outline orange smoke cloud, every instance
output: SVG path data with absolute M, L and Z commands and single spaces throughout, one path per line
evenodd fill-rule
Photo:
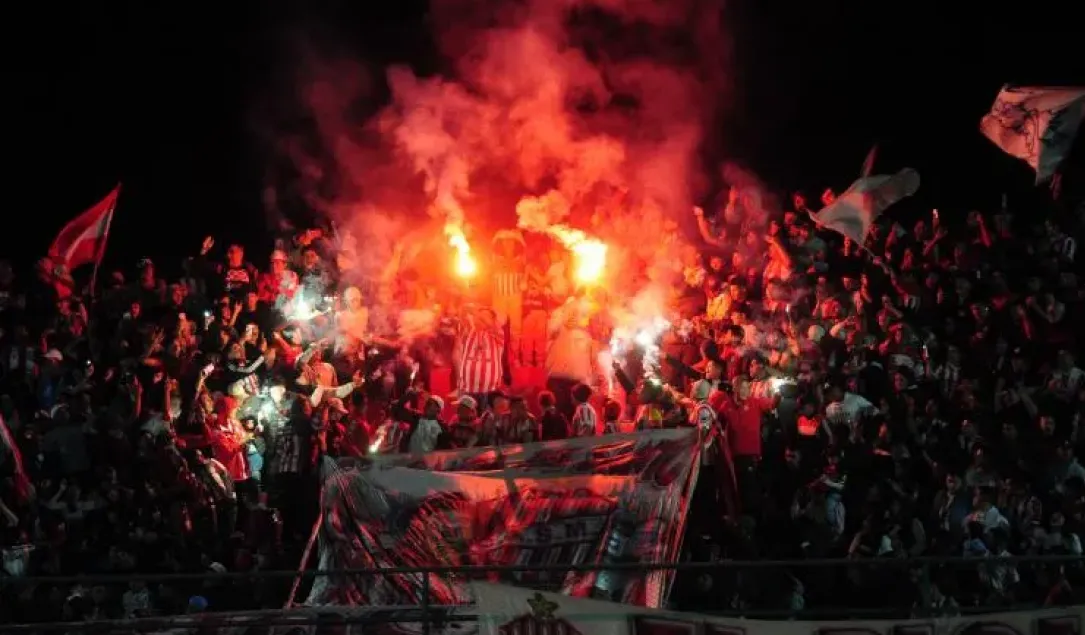
M 392 67 L 385 72 L 391 101 L 367 122 L 355 117 L 371 86 L 364 72 L 340 62 L 316 64 L 304 92 L 317 139 L 291 139 L 285 146 L 308 205 L 364 232 L 372 215 L 400 220 L 399 229 L 418 225 L 417 215 L 425 211 L 445 232 L 457 263 L 472 257 L 464 233 L 467 224 L 496 229 L 513 225 L 555 237 L 574 253 L 579 275 L 588 280 L 632 262 L 651 263 L 650 279 L 673 274 L 674 266 L 660 262 L 677 250 L 668 249 L 704 184 L 702 141 L 726 95 L 727 41 L 722 32 L 722 0 L 433 0 L 429 13 L 438 49 L 451 64 L 443 76 L 421 77 L 406 67 Z M 358 236 L 370 250 L 391 254 L 398 235 L 382 236 Z
M 515 198 L 562 197 L 561 210 L 548 209 L 548 222 L 519 218 L 521 228 L 566 235 L 565 243 L 584 242 L 565 233 L 594 216 L 597 225 L 590 232 L 609 244 L 633 243 L 631 232 L 652 221 L 657 227 L 643 227 L 645 234 L 659 236 L 659 225 L 666 216 L 686 216 L 700 172 L 698 154 L 707 114 L 714 109 L 717 85 L 686 60 L 697 60 L 704 47 L 659 44 L 704 18 L 707 3 L 685 0 L 664 3 L 632 0 L 532 0 L 524 6 L 444 0 L 433 6 L 434 23 L 442 25 L 437 41 L 455 62 L 456 79 L 420 78 L 407 69 L 394 68 L 387 75 L 394 101 L 381 116 L 379 128 L 424 179 L 426 191 L 438 204 L 434 209 L 454 223 L 465 220 L 460 205 L 489 218 L 502 215 L 488 199 L 491 191 L 512 192 Z M 642 218 L 638 227 L 624 227 L 620 236 L 612 227 L 618 220 Z M 598 38 L 605 28 L 614 42 Z M 718 7 L 707 15 L 719 21 Z M 550 231 L 554 224 L 563 224 L 565 229 Z

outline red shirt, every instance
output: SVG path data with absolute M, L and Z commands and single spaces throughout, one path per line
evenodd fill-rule
M 270 272 L 261 273 L 257 282 L 257 292 L 260 300 L 273 306 L 280 296 L 290 299 L 294 296 L 298 286 L 297 274 L 290 270 L 285 270 L 278 276 Z
M 761 422 L 763 414 L 773 408 L 773 401 L 767 398 L 751 397 L 740 404 L 736 403 L 733 398 L 727 400 L 720 412 L 727 422 L 728 438 L 733 457 L 760 457 L 762 452 Z

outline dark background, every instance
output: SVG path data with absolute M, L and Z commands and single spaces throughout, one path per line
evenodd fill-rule
M 145 256 L 170 269 L 208 233 L 261 246 L 268 225 L 261 200 L 269 158 L 253 133 L 250 117 L 260 100 L 275 99 L 289 89 L 290 42 L 300 34 L 326 40 L 375 68 L 391 62 L 407 62 L 422 70 L 435 67 L 423 0 L 312 2 L 255 1 L 171 3 L 84 1 L 54 5 L 39 4 L 9 23 L 9 37 L 27 39 L 9 59 L 8 93 L 17 105 L 4 146 L 9 180 L 1 254 L 22 265 L 41 255 L 63 223 L 103 196 L 118 180 L 124 183 L 106 261 L 128 269 Z M 778 187 L 818 192 L 826 186 L 843 187 L 855 178 L 868 147 L 877 139 L 886 165 L 915 167 L 923 176 L 922 195 L 943 209 L 943 215 L 979 206 L 993 207 L 1007 189 L 1018 206 L 1041 205 L 1042 195 L 1031 187 L 1032 174 L 1024 165 L 1000 154 L 976 129 L 1003 82 L 1042 85 L 1085 83 L 1079 33 L 1057 3 L 1033 2 L 997 7 L 994 3 L 732 0 L 726 11 L 727 31 L 733 39 L 733 96 L 730 113 L 713 141 Z

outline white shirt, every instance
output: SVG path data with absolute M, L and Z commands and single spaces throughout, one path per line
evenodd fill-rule
M 434 451 L 436 447 L 438 439 L 443 430 L 441 426 L 436 420 L 420 418 L 410 438 L 408 449 L 410 454 L 419 454 L 428 453 Z
M 826 408 L 826 417 L 830 423 L 834 425 L 844 423 L 851 425 L 856 422 L 859 416 L 864 412 L 875 409 L 873 404 L 861 396 L 850 392 L 846 392 L 842 400 L 838 402 L 830 403 Z

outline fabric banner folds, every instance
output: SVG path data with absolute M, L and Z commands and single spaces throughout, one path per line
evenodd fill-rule
M 1051 179 L 1070 152 L 1078 130 L 1085 116 L 1085 88 L 1079 87 L 1065 88 L 1006 87 L 1000 91 L 989 113 L 981 119 L 980 131 L 1007 154 L 1027 162 L 1036 172 L 1036 183 L 1043 183 Z
M 535 565 L 558 566 L 616 562 L 643 564 L 674 561 L 678 556 L 690 495 L 697 480 L 701 447 L 696 429 L 677 429 L 494 448 L 490 447 L 413 456 L 380 456 L 343 463 L 325 482 L 319 531 L 320 570 L 369 568 Z M 622 571 L 584 572 L 553 570 L 484 575 L 485 580 L 582 597 L 603 597 L 628 604 L 652 607 L 663 605 L 674 572 L 626 573 Z M 393 575 L 321 578 L 309 594 L 308 605 L 407 606 L 420 603 L 424 589 L 422 575 Z M 428 581 L 430 603 L 452 605 L 473 602 L 465 576 L 433 574 Z
M 907 167 L 894 175 L 882 175 L 866 176 L 857 180 L 841 195 L 817 213 L 811 213 L 811 217 L 820 227 L 837 232 L 862 246 L 873 224 L 880 214 L 897 202 L 912 195 L 918 190 L 920 183 L 919 173 Z

